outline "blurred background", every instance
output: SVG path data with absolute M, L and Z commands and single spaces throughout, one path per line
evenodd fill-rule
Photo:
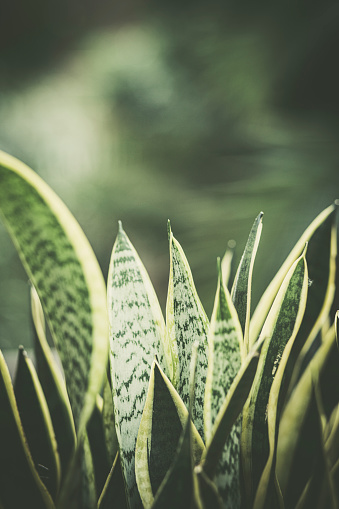
M 216 257 L 223 255 L 230 239 L 236 240 L 235 262 L 239 261 L 250 229 L 257 214 L 264 210 L 264 227 L 254 272 L 253 300 L 255 304 L 296 240 L 314 217 L 339 196 L 339 78 L 338 65 L 339 43 L 339 3 L 333 0 L 222 1 L 110 0 L 4 0 L 0 8 L 0 148 L 23 160 L 40 174 L 63 199 L 80 223 L 91 243 L 106 277 L 119 218 L 149 271 L 163 310 L 165 306 L 169 261 L 166 222 L 170 217 L 174 234 L 182 245 L 190 263 L 198 291 L 207 313 L 211 313 L 216 285 Z M 32 343 L 27 279 L 5 229 L 0 225 L 0 349 L 13 348 L 20 344 L 30 347 Z

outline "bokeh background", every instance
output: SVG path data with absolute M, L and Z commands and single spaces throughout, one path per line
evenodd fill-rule
M 339 43 L 339 3 L 332 0 L 257 0 L 192 1 L 144 0 L 12 0 L 0 2 L 0 148 L 20 158 L 37 171 L 63 199 L 81 224 L 93 247 L 106 278 L 112 246 L 120 219 L 148 269 L 163 308 L 165 307 L 169 262 L 166 223 L 170 217 L 174 234 L 182 244 L 191 265 L 197 288 L 207 312 L 211 312 L 216 284 L 216 257 L 223 255 L 230 239 L 237 241 L 235 261 L 239 260 L 254 218 L 264 210 L 264 226 L 254 274 L 254 305 L 303 230 L 317 214 L 339 196 L 339 78 L 338 65 Z M 23 344 L 28 348 L 32 345 L 27 278 L 4 228 L 0 225 L 0 348 L 7 349 Z

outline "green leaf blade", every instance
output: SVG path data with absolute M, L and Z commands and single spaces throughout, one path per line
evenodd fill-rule
M 205 436 L 207 443 L 211 440 L 212 427 L 225 399 L 233 381 L 240 369 L 241 363 L 243 343 L 242 332 L 238 317 L 227 288 L 223 286 L 220 264 L 219 260 L 218 265 L 219 276 L 214 308 L 210 325 L 208 338 L 209 348 L 209 355 L 205 394 L 204 411 Z M 230 437 L 228 438 L 224 447 L 223 454 L 218 470 L 216 483 L 224 499 L 227 497 L 227 507 L 240 507 L 240 474 L 239 470 L 240 450 L 240 436 L 241 422 L 239 419 L 231 431 Z
M 14 392 L 12 386 L 9 372 L 2 354 L 0 351 L 0 407 L 1 411 L 0 428 L 0 448 L 1 452 L 0 461 L 0 483 L 1 503 L 5 509 L 15 509 L 19 507 L 25 507 L 28 500 L 31 506 L 37 509 L 54 509 L 54 504 L 46 488 L 40 479 L 27 446 L 15 400 Z M 20 479 L 20 489 L 18 489 L 18 479 Z
M 55 343 L 59 351 L 65 374 L 76 425 L 80 432 L 84 431 L 95 401 L 96 394 L 100 389 L 108 350 L 107 331 L 107 319 L 105 305 L 106 295 L 104 282 L 100 268 L 91 248 L 80 227 L 68 209 L 40 177 L 24 164 L 7 154 L 0 152 L 0 212 L 15 245 L 29 277 L 38 291 Z
M 263 470 L 269 455 L 269 442 L 267 424 L 267 408 L 271 387 L 285 348 L 289 341 L 293 341 L 299 329 L 305 308 L 308 284 L 305 250 L 303 254 L 296 260 L 290 269 L 280 289 L 269 313 L 260 335 L 259 341 L 264 340 L 260 356 L 258 368 L 250 396 L 244 408 L 242 436 L 242 448 L 245 484 L 247 493 L 247 499 L 252 503 Z
M 165 333 L 165 326 L 160 307 L 147 273 L 138 255 L 120 224 L 119 231 L 113 248 L 108 279 L 108 305 L 110 325 L 111 363 L 111 370 L 116 429 L 118 438 L 122 465 L 131 507 L 140 507 L 141 503 L 135 479 L 135 448 L 139 426 L 146 398 L 151 368 L 155 355 L 159 355 L 164 368 L 168 373 L 172 368 L 172 361 L 170 352 L 164 343 Z
M 177 343 L 177 353 L 174 367 L 173 382 L 180 396 L 188 409 L 189 395 L 189 377 L 192 347 L 196 340 L 198 344 L 198 356 L 195 395 L 195 404 L 193 410 L 193 421 L 200 435 L 204 437 L 203 413 L 204 397 L 207 369 L 208 345 L 207 337 L 209 324 L 204 310 L 196 291 L 191 271 L 187 260 L 182 248 L 169 229 L 170 258 L 170 269 L 169 284 L 166 311 L 166 317 L 167 333 L 170 343 Z
M 262 224 L 263 212 L 260 213 L 255 220 L 251 230 L 236 274 L 231 293 L 233 302 L 238 314 L 241 327 L 242 328 L 245 348 L 247 354 L 249 351 L 249 330 L 251 306 L 251 295 L 252 275 L 254 263 L 260 239 L 262 228 Z

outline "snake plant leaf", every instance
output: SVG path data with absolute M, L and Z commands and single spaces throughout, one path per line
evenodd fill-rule
M 112 466 L 115 460 L 119 448 L 117 436 L 115 427 L 114 412 L 111 387 L 109 383 L 108 376 L 106 378 L 103 390 L 103 404 L 102 415 L 104 430 L 106 447 L 110 466 Z
M 337 205 L 333 204 L 320 213 L 309 226 L 302 235 L 269 285 L 262 296 L 253 314 L 250 324 L 250 343 L 253 344 L 259 336 L 261 329 L 274 300 L 287 273 L 292 264 L 301 254 L 304 248 L 306 242 L 308 242 L 308 252 L 315 253 L 323 248 L 322 244 L 318 240 L 318 235 L 317 233 L 320 227 L 323 232 L 331 230 L 333 219 Z M 329 244 L 326 240 L 327 261 L 327 265 L 329 261 L 330 253 L 328 249 Z M 308 260 L 310 278 L 313 273 L 313 268 L 310 268 L 311 260 Z M 317 270 L 315 265 L 313 274 L 317 274 Z M 324 280 L 326 286 L 329 278 Z M 320 299 L 322 298 L 324 302 L 324 293 Z M 313 242 L 317 247 L 313 248 Z M 318 234 L 322 237 L 322 233 Z M 327 224 L 322 226 L 325 222 Z M 326 269 L 328 274 L 328 268 Z
M 95 477 L 96 492 L 99 496 L 102 491 L 108 476 L 111 468 L 108 451 L 106 445 L 104 428 L 103 417 L 103 399 L 97 394 L 97 401 L 90 419 L 87 425 L 87 431 L 93 464 Z
M 37 293 L 33 285 L 31 288 L 31 308 L 34 327 L 34 347 L 36 358 L 38 376 L 44 393 L 52 421 L 60 459 L 61 470 L 62 476 L 66 473 L 76 447 L 76 437 L 73 417 L 64 380 L 51 350 L 48 344 L 45 333 L 45 322 L 42 307 Z
M 96 394 L 100 391 L 108 352 L 108 335 L 105 285 L 100 268 L 93 252 L 81 228 L 65 205 L 41 178 L 23 163 L 0 151 L 0 213 L 17 250 L 28 275 L 39 295 L 55 343 L 60 355 L 65 374 L 68 391 L 76 425 L 80 435 L 84 431 L 94 405 Z
M 332 387 L 328 378 L 328 373 L 333 373 L 333 368 L 337 369 L 339 357 L 333 328 L 333 333 L 329 336 L 316 353 L 305 371 L 286 404 L 280 420 L 277 448 L 277 455 L 276 468 L 277 476 L 282 492 L 286 507 L 294 507 L 298 501 L 311 475 L 316 454 L 317 418 L 317 410 L 314 398 L 312 400 L 312 385 L 315 374 L 319 381 L 324 411 L 328 413 L 326 407 L 332 402 L 332 394 L 329 401 L 326 401 L 326 392 L 322 387 Z M 336 392 L 335 397 L 336 402 L 332 409 L 338 402 L 338 396 Z
M 33 460 L 27 445 L 18 411 L 16 404 L 14 393 L 9 372 L 1 351 L 0 352 L 0 411 L 1 415 L 0 424 L 0 489 L 1 503 L 5 509 L 16 509 L 20 507 L 27 507 L 28 500 L 31 507 L 38 509 L 53 509 L 54 505 L 52 499 L 45 486 L 42 482 L 35 468 Z
M 323 434 L 323 421 L 325 417 L 322 406 L 320 391 L 316 379 L 314 379 L 312 389 L 312 401 L 316 408 L 316 415 L 318 419 L 316 419 L 315 426 L 317 433 L 315 437 L 315 441 L 318 446 L 311 478 L 297 504 L 297 509 L 306 509 L 310 507 L 316 507 L 320 509 L 327 507 L 330 509 L 337 509 L 338 505 L 332 478 L 330 471 L 329 459 L 325 450 Z
M 60 461 L 53 427 L 46 400 L 33 364 L 22 347 L 19 350 L 17 369 L 14 384 L 14 391 L 21 421 L 31 454 L 36 468 L 43 482 L 54 500 L 55 500 L 59 489 L 60 479 Z
M 195 288 L 191 271 L 187 259 L 179 242 L 174 238 L 169 223 L 168 225 L 170 252 L 170 269 L 166 311 L 166 321 L 168 340 L 171 344 L 177 343 L 177 356 L 174 365 L 174 372 L 173 383 L 184 403 L 188 408 L 189 396 L 189 378 L 192 346 L 196 340 L 199 344 L 195 395 L 195 405 L 193 409 L 193 421 L 200 435 L 204 439 L 203 410 L 208 359 L 208 343 L 207 339 L 209 323 Z
M 304 318 L 293 347 L 295 352 L 291 359 L 297 358 L 296 367 L 294 371 L 294 379 L 291 381 L 292 387 L 295 383 L 295 378 L 300 377 L 307 364 L 310 360 L 321 343 L 320 332 L 322 327 L 329 316 L 335 292 L 336 261 L 337 249 L 337 233 L 336 216 L 337 208 L 328 217 L 326 221 L 319 226 L 315 233 L 307 251 L 307 261 L 309 272 L 309 279 L 310 283 L 305 313 Z M 288 378 L 292 377 L 291 376 L 294 363 L 290 362 L 291 366 L 288 366 Z
M 160 361 L 164 367 L 165 371 L 171 375 L 172 371 L 172 356 L 170 348 L 165 345 L 165 326 L 161 310 L 156 295 L 145 268 L 120 223 L 119 230 L 112 252 L 108 278 L 108 309 L 110 326 L 111 370 L 116 429 L 121 457 L 121 461 L 131 507 L 139 507 L 141 503 L 135 479 L 135 448 L 139 426 L 146 398 L 151 368 L 155 355 L 159 355 Z
M 227 247 L 226 251 L 222 259 L 221 263 L 222 279 L 224 286 L 228 288 L 232 278 L 234 253 L 236 243 L 234 240 L 230 240 Z
M 305 309 L 308 285 L 308 276 L 305 256 L 306 252 L 306 247 L 303 253 L 292 265 L 284 280 L 268 315 L 259 338 L 264 340 L 261 352 L 257 371 L 250 396 L 245 405 L 243 413 L 243 425 L 241 438 L 246 497 L 252 503 L 262 473 L 269 455 L 269 441 L 267 423 L 267 408 L 271 388 L 285 348 L 289 342 L 293 343 L 300 326 Z
M 279 364 L 278 368 L 273 367 L 275 374 L 270 390 L 268 403 L 266 413 L 266 419 L 268 430 L 269 452 L 269 456 L 259 483 L 254 504 L 254 509 L 271 508 L 274 504 L 278 507 L 282 506 L 281 496 L 275 474 L 276 449 L 278 434 L 278 426 L 282 402 L 283 383 L 285 375 L 286 366 L 293 352 L 293 346 L 298 333 L 298 322 L 302 319 L 307 300 L 307 283 L 308 275 L 307 266 L 305 263 L 304 272 L 304 279 L 299 306 L 299 319 L 297 316 L 294 332 L 284 348 Z
M 202 460 L 202 464 L 205 474 L 211 479 L 214 477 L 225 443 L 236 421 L 240 414 L 250 392 L 255 375 L 258 363 L 261 344 L 257 343 L 255 348 L 247 355 L 229 390 L 215 421 L 212 431 L 212 437 L 205 450 Z
M 117 453 L 111 469 L 106 481 L 105 485 L 101 494 L 98 503 L 98 509 L 128 509 L 125 490 L 123 474 L 122 473 L 120 458 L 119 453 Z
M 194 474 L 196 478 L 196 483 L 198 492 L 199 502 L 198 507 L 201 506 L 201 509 L 208 509 L 212 508 L 217 509 L 223 509 L 224 507 L 222 500 L 218 492 L 216 485 L 208 478 L 203 469 L 198 465 L 194 470 Z
M 172 384 L 162 371 L 158 363 L 153 361 L 148 393 L 140 425 L 136 448 L 136 460 L 135 464 L 137 484 L 144 507 L 148 508 L 152 506 L 154 497 L 171 466 L 177 447 L 188 417 L 188 411 Z M 197 463 L 200 459 L 204 446 L 201 438 L 192 423 L 193 446 L 194 462 Z
M 212 427 L 235 377 L 240 370 L 243 344 L 242 332 L 238 317 L 227 288 L 223 286 L 221 271 L 220 260 L 218 260 L 218 283 L 214 306 L 208 335 L 209 351 L 208 367 L 205 392 L 204 413 L 205 436 L 207 445 L 211 439 Z M 239 470 L 241 421 L 239 419 L 233 427 L 224 447 L 222 458 L 219 465 L 216 483 L 222 496 L 227 498 L 226 506 L 235 508 L 240 506 L 240 474 Z
M 255 220 L 250 232 L 235 278 L 232 289 L 231 294 L 233 302 L 238 314 L 240 323 L 243 333 L 244 342 L 246 353 L 249 353 L 249 330 L 251 306 L 251 297 L 252 275 L 254 263 L 260 239 L 262 228 L 262 224 L 263 212 L 260 213 Z
M 156 494 L 152 505 L 152 509 L 169 509 L 173 507 L 183 509 L 194 505 L 196 491 L 195 486 L 195 479 L 193 471 L 194 465 L 199 461 L 204 448 L 202 441 L 195 428 L 192 422 L 192 413 L 194 405 L 194 392 L 196 384 L 197 363 L 198 355 L 199 342 L 195 341 L 192 347 L 189 380 L 189 406 L 188 411 L 173 387 L 174 386 L 168 385 L 176 405 L 178 410 L 177 419 L 178 417 L 183 428 L 179 441 L 174 459 L 163 480 Z M 170 382 L 163 378 L 164 382 Z

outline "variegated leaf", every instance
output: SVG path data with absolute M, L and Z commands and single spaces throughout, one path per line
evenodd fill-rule
M 314 240 L 316 240 L 316 233 L 319 228 L 321 228 L 324 222 L 332 224 L 334 211 L 336 210 L 336 204 L 333 204 L 320 213 L 309 226 L 302 235 L 269 285 L 260 300 L 251 319 L 250 326 L 250 344 L 253 344 L 259 336 L 262 327 L 273 302 L 286 275 L 293 262 L 300 256 L 304 248 L 306 242 L 308 242 L 310 252 L 313 248 L 312 245 Z
M 260 478 L 269 454 L 269 448 L 267 422 L 267 408 L 271 387 L 285 348 L 288 342 L 293 341 L 300 327 L 305 308 L 308 284 L 307 271 L 304 248 L 304 253 L 293 264 L 284 280 L 265 322 L 259 338 L 264 340 L 260 356 L 258 368 L 251 392 L 243 411 L 243 423 L 241 440 L 242 444 L 242 460 L 247 502 L 252 504 Z
M 138 431 L 146 397 L 151 368 L 155 355 L 159 355 L 161 363 L 165 371 L 171 375 L 172 371 L 172 356 L 170 348 L 164 347 L 165 326 L 160 307 L 152 285 L 145 268 L 120 223 L 119 230 L 112 252 L 108 280 L 108 310 L 110 326 L 110 355 L 116 431 L 119 443 L 122 467 L 127 487 L 129 501 L 131 508 L 141 507 L 141 502 L 137 488 L 135 476 L 135 449 Z
M 31 304 L 32 316 L 34 327 L 34 348 L 36 359 L 38 376 L 44 393 L 52 421 L 58 448 L 61 466 L 61 472 L 63 476 L 66 474 L 70 462 L 76 448 L 76 438 L 73 418 L 65 383 L 58 365 L 48 344 L 45 333 L 45 322 L 42 307 L 37 293 L 33 285 L 31 288 Z
M 63 365 L 76 426 L 80 435 L 84 432 L 95 402 L 96 394 L 100 391 L 106 364 L 108 349 L 108 335 L 105 285 L 100 267 L 92 250 L 81 228 L 65 205 L 41 178 L 25 165 L 7 154 L 0 152 L 0 213 L 22 261 L 24 267 L 39 295 L 49 326 Z
M 231 293 L 232 298 L 235 308 L 237 311 L 240 323 L 243 333 L 243 339 L 246 353 L 249 353 L 249 329 L 251 306 L 251 298 L 252 276 L 253 268 L 256 255 L 259 244 L 262 228 L 262 224 L 263 212 L 260 213 L 255 220 L 251 230 L 236 274 Z
M 138 487 L 144 507 L 148 509 L 152 506 L 154 498 L 173 462 L 180 438 L 188 418 L 188 411 L 172 384 L 162 371 L 158 363 L 154 361 L 152 368 L 147 398 L 140 425 L 136 448 L 136 475 Z M 193 448 L 194 460 L 195 464 L 199 461 L 204 448 L 202 440 L 192 423 Z
M 213 312 L 208 335 L 209 351 L 208 367 L 205 392 L 204 413 L 205 436 L 207 445 L 211 439 L 212 427 L 234 379 L 241 366 L 241 350 L 243 346 L 242 332 L 238 317 L 227 288 L 223 286 L 220 263 L 218 259 L 218 283 Z M 240 435 L 241 423 L 239 419 L 232 429 L 230 435 L 227 439 L 217 473 L 216 483 L 225 501 L 226 507 L 233 508 L 240 507 L 240 475 L 239 471 L 240 447 Z
M 208 320 L 195 288 L 191 271 L 187 260 L 182 248 L 173 235 L 169 225 L 170 263 L 169 283 L 166 310 L 166 318 L 167 334 L 170 343 L 177 342 L 177 356 L 174 364 L 173 383 L 184 403 L 188 408 L 189 394 L 189 377 L 192 346 L 198 340 L 198 356 L 195 395 L 195 404 L 193 410 L 193 421 L 199 433 L 203 437 L 204 432 L 203 425 L 203 408 L 207 369 L 208 345 L 207 339 L 208 329 Z

